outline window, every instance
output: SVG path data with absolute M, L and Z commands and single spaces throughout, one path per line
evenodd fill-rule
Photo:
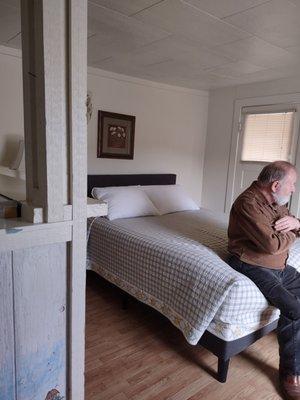
M 286 110 L 288 111 L 274 112 L 248 112 L 243 111 L 243 124 L 244 128 L 241 161 L 271 162 L 273 161 L 280 160 L 291 161 L 291 151 L 293 139 L 293 130 L 295 110 Z

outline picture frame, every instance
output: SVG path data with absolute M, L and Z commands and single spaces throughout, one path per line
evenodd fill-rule
M 135 120 L 135 116 L 99 110 L 98 113 L 98 135 L 97 154 L 97 158 L 106 158 L 129 159 L 133 159 L 134 155 Z

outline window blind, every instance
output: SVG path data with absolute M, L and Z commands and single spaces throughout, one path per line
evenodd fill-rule
M 270 162 L 280 160 L 290 161 L 290 157 L 293 131 L 294 111 L 289 111 L 287 112 L 259 113 L 251 114 L 245 114 L 244 125 L 244 130 L 241 160 L 244 161 L 255 161 Z

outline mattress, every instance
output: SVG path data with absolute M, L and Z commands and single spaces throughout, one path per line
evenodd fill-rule
M 87 267 L 91 269 L 140 300 L 156 309 L 168 318 L 181 331 L 190 344 L 197 344 L 206 329 L 223 340 L 231 341 L 242 337 L 277 319 L 280 311 L 269 305 L 263 295 L 251 280 L 231 268 L 225 261 L 227 256 L 227 236 L 226 232 L 228 217 L 222 213 L 217 213 L 204 209 L 197 211 L 187 211 L 157 216 L 121 219 L 110 221 L 105 218 L 88 219 L 88 232 Z M 298 240 L 290 254 L 290 264 L 298 267 L 300 263 L 300 245 Z

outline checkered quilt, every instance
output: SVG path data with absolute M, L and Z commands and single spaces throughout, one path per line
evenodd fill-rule
M 227 254 L 226 216 L 202 209 L 198 211 L 181 212 L 159 216 L 122 219 L 111 221 L 104 218 L 88 219 L 88 266 L 110 281 L 137 298 L 155 308 L 170 319 L 172 323 L 180 329 L 190 344 L 196 344 L 214 319 L 218 317 L 224 324 L 262 326 L 279 316 L 277 310 L 269 306 L 265 298 L 251 280 L 232 269 L 225 261 Z M 291 254 L 291 264 L 300 264 L 300 246 L 298 242 Z

